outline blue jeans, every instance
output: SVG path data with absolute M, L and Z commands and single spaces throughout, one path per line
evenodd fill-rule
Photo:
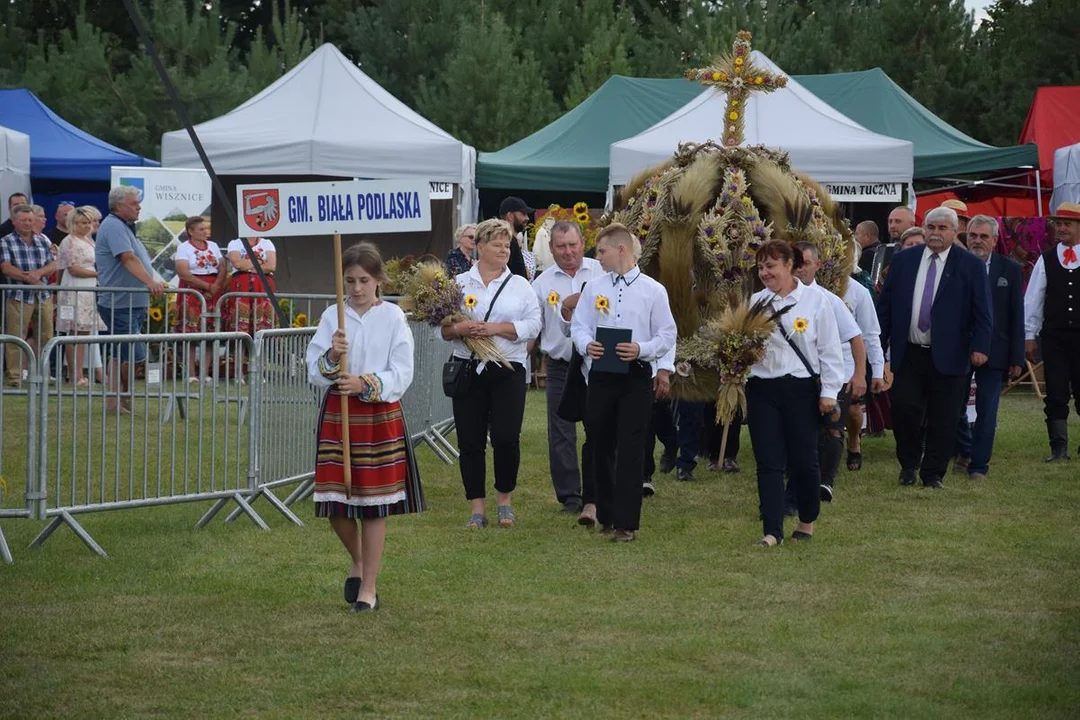
M 1006 371 L 984 367 L 975 370 L 973 374 L 976 382 L 976 410 L 977 416 L 973 431 L 967 424 L 965 415 L 957 440 L 961 456 L 971 457 L 968 473 L 987 474 L 995 437 L 997 416 L 1001 391 Z

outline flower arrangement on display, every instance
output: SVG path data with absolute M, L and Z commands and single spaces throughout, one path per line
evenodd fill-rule
M 302 328 L 309 326 L 309 319 L 306 313 L 297 309 L 297 305 L 292 299 L 286 298 L 279 298 L 278 305 L 285 320 L 285 327 Z
M 590 212 L 588 204 L 584 202 L 576 202 L 572 208 L 564 208 L 557 204 L 550 205 L 545 214 L 541 216 L 535 225 L 531 225 L 529 229 L 530 235 L 529 242 L 530 248 L 534 245 L 537 233 L 544 227 L 547 219 L 552 218 L 553 222 L 566 221 L 576 222 L 579 226 L 585 241 L 585 249 L 588 250 L 595 247 L 596 241 L 596 235 L 599 229 Z
M 150 303 L 147 313 L 148 327 L 148 333 L 167 333 L 171 327 L 176 327 L 179 319 L 176 301 L 176 294 L 170 293 L 165 295 L 151 296 Z
M 403 278 L 402 297 L 399 306 L 404 310 L 411 313 L 413 319 L 437 328 L 472 319 L 472 314 L 477 304 L 477 298 L 473 295 L 465 295 L 454 278 L 450 277 L 440 262 L 424 262 L 417 265 Z M 463 337 L 463 343 L 480 360 L 486 362 L 497 362 L 509 368 L 509 362 L 498 349 L 492 337 Z
M 756 266 L 756 250 L 769 239 L 813 242 L 823 263 L 817 282 L 842 296 L 852 267 L 851 231 L 839 208 L 817 182 L 792 169 L 787 153 L 761 146 L 743 147 L 744 104 L 756 92 L 770 92 L 786 86 L 786 78 L 758 69 L 752 62 L 749 33 L 739 32 L 731 53 L 720 57 L 711 67 L 687 72 L 688 77 L 727 92 L 728 108 L 720 142 L 681 145 L 670 161 L 642 172 L 622 189 L 615 211 L 601 223 L 622 222 L 641 240 L 640 267 L 666 287 L 678 330 L 672 392 L 675 398 L 716 402 L 718 422 L 728 423 L 745 403 L 745 383 L 751 366 L 763 357 L 767 340 L 778 318 L 768 303 L 750 304 L 750 297 L 760 286 Z
M 382 286 L 382 292 L 386 295 L 399 296 L 404 294 L 404 283 L 417 264 L 416 258 L 410 254 L 404 257 L 391 259 L 384 262 L 384 273 L 387 279 Z

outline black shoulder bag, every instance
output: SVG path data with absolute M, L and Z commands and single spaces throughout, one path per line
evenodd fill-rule
M 442 383 L 445 396 L 451 398 L 461 397 L 467 393 L 471 386 L 477 364 L 474 352 L 467 360 L 452 356 L 444 364 L 442 374 Z M 512 280 L 514 276 L 512 275 L 502 283 L 494 296 L 484 317 L 484 322 L 488 321 L 494 306 L 499 296 L 505 288 Z

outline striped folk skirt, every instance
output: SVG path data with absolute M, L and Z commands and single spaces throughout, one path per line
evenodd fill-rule
M 343 470 L 341 402 L 343 397 L 332 387 L 324 398 L 319 418 L 314 496 L 316 517 L 343 517 L 370 519 L 423 511 L 426 505 L 418 470 L 408 438 L 408 433 L 400 403 L 364 403 L 354 396 L 348 396 L 351 473 L 351 497 L 347 497 Z

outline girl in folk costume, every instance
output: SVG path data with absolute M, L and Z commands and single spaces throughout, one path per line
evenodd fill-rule
M 205 310 L 212 311 L 227 282 L 227 268 L 219 246 L 210 239 L 210 225 L 206 218 L 201 216 L 192 216 L 185 221 L 187 240 L 180 244 L 175 255 L 174 261 L 181 288 L 192 289 L 202 294 L 205 302 Z M 177 330 L 182 333 L 197 333 L 203 331 L 202 320 L 204 305 L 196 295 L 182 292 L 178 297 L 179 303 L 176 320 Z M 189 382 L 198 382 L 196 371 L 196 347 L 191 344 L 188 361 Z M 212 382 L 207 362 L 201 362 L 206 382 Z
M 382 260 L 374 244 L 362 243 L 347 249 L 342 256 L 346 302 L 344 330 L 338 327 L 336 306 L 330 306 L 323 314 L 307 352 L 308 375 L 313 384 L 328 388 L 320 411 L 314 497 L 317 517 L 326 517 L 353 560 L 345 584 L 345 598 L 357 613 L 378 610 L 377 581 L 384 544 L 386 516 L 423 511 L 425 502 L 400 403 L 413 378 L 413 339 L 402 309 L 378 299 L 378 285 L 385 280 Z M 348 401 L 351 462 L 351 485 L 347 485 L 343 465 L 341 402 Z

